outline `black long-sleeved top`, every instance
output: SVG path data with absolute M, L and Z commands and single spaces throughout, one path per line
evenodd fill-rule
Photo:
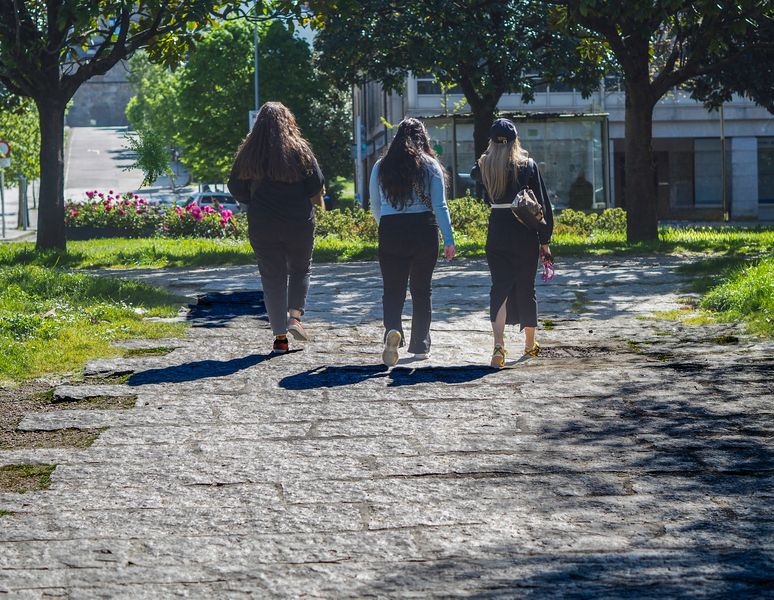
M 314 220 L 314 210 L 310 200 L 322 190 L 324 185 L 324 178 L 316 161 L 312 170 L 305 178 L 293 183 L 278 182 L 268 180 L 255 184 L 249 180 L 239 179 L 233 166 L 227 186 L 232 195 L 240 202 L 250 205 L 250 211 L 256 214 L 260 214 L 287 222 L 303 222 Z
M 546 225 L 537 232 L 541 244 L 549 244 L 553 231 L 554 223 L 552 206 L 544 182 L 535 162 L 529 157 L 527 164 L 527 185 L 535 194 L 536 198 L 543 208 L 544 217 Z M 524 171 L 525 167 L 520 165 L 518 175 L 510 179 L 504 194 L 499 198 L 492 199 L 485 188 L 485 200 L 491 204 L 511 203 L 521 189 L 525 178 Z M 471 172 L 471 176 L 477 181 L 483 184 L 480 168 L 477 162 Z

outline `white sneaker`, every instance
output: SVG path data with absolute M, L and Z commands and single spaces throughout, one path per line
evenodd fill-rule
M 400 332 L 396 330 L 390 330 L 386 336 L 382 357 L 383 364 L 389 367 L 394 366 L 399 361 L 398 349 L 402 338 Z
M 428 352 L 426 353 L 414 353 L 412 357 L 416 360 L 426 360 L 430 358 L 430 353 Z

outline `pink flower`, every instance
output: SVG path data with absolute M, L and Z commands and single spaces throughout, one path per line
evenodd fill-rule
M 109 193 L 111 195 L 115 194 L 114 193 L 114 191 L 113 190 L 109 190 L 108 194 Z
M 73 208 L 71 208 L 69 212 L 70 217 L 74 218 L 78 216 L 78 212 L 77 209 Z
M 211 206 L 207 205 L 203 207 L 202 208 L 203 212 L 207 214 L 212 214 L 216 212 Z
M 91 200 L 95 194 L 91 191 L 87 191 L 86 194 L 87 198 Z
M 120 216 L 124 216 L 126 213 L 124 209 L 123 208 L 119 208 L 117 211 L 117 212 Z
M 104 205 L 106 213 L 111 211 L 113 207 L 112 204 L 108 203 L 107 203 Z
M 99 198 L 104 198 L 104 194 L 100 192 L 99 195 L 98 193 Z
M 228 209 L 224 209 L 221 213 L 221 217 L 225 219 L 227 221 L 233 216 L 233 212 L 232 211 Z
M 202 209 L 198 206 L 197 205 L 193 205 L 191 206 L 190 207 L 190 213 L 193 217 L 195 220 L 200 221 L 203 219 L 203 213 Z
M 134 199 L 139 199 L 139 195 L 135 194 L 133 196 Z
M 181 206 L 176 206 L 175 205 L 174 210 L 179 217 L 182 218 L 184 212 Z
M 138 202 L 141 204 L 146 204 L 146 200 L 143 198 L 139 198 Z M 139 197 L 135 195 L 136 200 Z

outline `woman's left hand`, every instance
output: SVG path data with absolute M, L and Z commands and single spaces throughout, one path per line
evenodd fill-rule
M 542 244 L 540 248 L 540 252 L 543 262 L 553 262 L 553 258 L 551 253 L 549 244 Z

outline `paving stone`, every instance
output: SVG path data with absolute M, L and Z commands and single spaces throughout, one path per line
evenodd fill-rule
M 434 287 L 433 353 L 429 360 L 413 361 L 403 355 L 396 369 L 380 367 L 381 283 L 377 264 L 315 265 L 306 321 L 316 341 L 292 344 L 296 352 L 268 359 L 271 333 L 265 320 L 259 281 L 252 267 L 120 271 L 116 274 L 164 286 L 191 299 L 192 309 L 184 316 L 194 325 L 185 339 L 130 341 L 124 348 L 174 347 L 172 354 L 92 361 L 86 375 L 108 383 L 60 387 L 56 393 L 73 399 L 104 395 L 138 395 L 132 410 L 65 410 L 25 415 L 22 429 L 107 428 L 88 450 L 24 449 L 0 452 L 0 464 L 57 464 L 48 491 L 0 495 L 0 509 L 14 513 L 0 517 L 0 592 L 15 598 L 241 598 L 349 598 L 774 597 L 774 522 L 771 509 L 774 496 L 774 354 L 771 343 L 749 336 L 739 324 L 692 325 L 654 318 L 654 312 L 679 309 L 689 279 L 675 268 L 693 259 L 673 256 L 563 259 L 554 282 L 537 286 L 541 320 L 552 320 L 552 328 L 539 333 L 544 352 L 537 360 L 519 357 L 522 335 L 508 331 L 509 369 L 496 372 L 487 367 L 491 345 L 487 311 L 489 276 L 483 260 L 438 264 Z M 735 344 L 718 344 L 718 336 L 735 336 Z M 115 375 L 129 375 L 126 383 L 109 384 Z M 409 305 L 403 326 L 410 329 Z

